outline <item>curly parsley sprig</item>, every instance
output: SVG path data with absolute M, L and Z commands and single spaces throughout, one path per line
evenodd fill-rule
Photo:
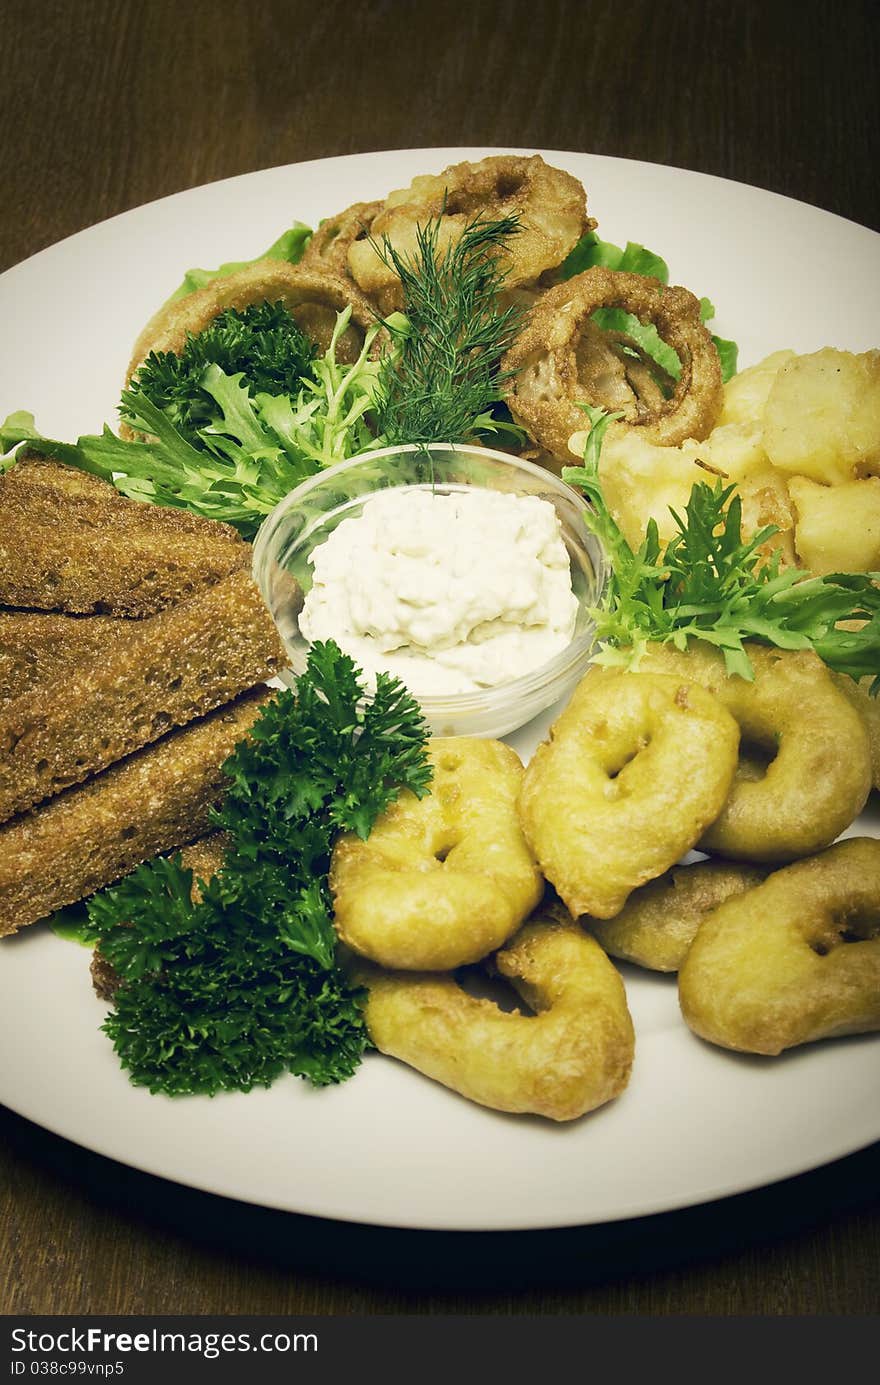
M 428 790 L 431 769 L 425 754 L 427 731 L 417 705 L 399 682 L 380 673 L 374 696 L 366 702 L 354 663 L 331 642 L 315 645 L 295 692 L 283 692 L 267 706 L 225 767 L 229 782 L 223 806 L 213 817 L 230 841 L 221 870 L 202 889 L 200 903 L 191 900 L 192 874 L 177 858 L 153 860 L 89 901 L 89 925 L 99 939 L 101 953 L 123 980 L 104 1027 L 133 1083 L 171 1095 L 268 1086 L 286 1070 L 319 1085 L 345 1080 L 356 1069 L 367 1042 L 360 995 L 337 964 L 327 875 L 333 841 L 341 830 L 367 836 L 375 820 L 404 787 L 422 797 Z
M 262 393 L 270 395 L 296 395 L 305 376 L 310 379 L 316 348 L 281 302 L 259 302 L 241 310 L 226 308 L 198 334 L 187 333 L 186 343 L 179 351 L 151 351 L 134 375 L 119 412 L 130 423 L 136 423 L 138 403 L 144 397 L 165 413 L 185 441 L 200 449 L 206 445 L 199 432 L 218 421 L 218 403 L 202 383 L 207 367 L 218 366 L 226 376 L 241 375 L 252 397 Z
M 779 530 L 773 525 L 764 526 L 749 539 L 742 538 L 742 507 L 735 485 L 695 483 L 683 516 L 671 509 L 677 530 L 662 551 L 655 520 L 649 520 L 644 541 L 636 552 L 630 548 L 604 499 L 599 476 L 601 446 L 608 426 L 621 415 L 582 405 L 591 423 L 582 466 L 563 469 L 563 479 L 583 490 L 589 502 L 584 521 L 602 544 L 610 561 L 611 575 L 602 606 L 594 612 L 601 663 L 632 664 L 649 642 L 670 643 L 683 650 L 689 639 L 700 639 L 722 649 L 728 672 L 751 680 L 754 674 L 744 641 L 755 640 L 785 649 L 811 648 L 833 669 L 857 679 L 872 676 L 872 692 L 880 693 L 880 573 L 813 576 L 792 568 L 781 570 L 778 552 L 768 558 L 759 550 Z M 842 622 L 862 622 L 859 629 L 841 629 Z
M 366 421 L 373 402 L 378 366 L 369 353 L 379 325 L 369 329 L 357 360 L 347 365 L 337 361 L 336 348 L 349 322 L 352 310 L 348 307 L 339 314 L 327 351 L 311 360 L 309 375 L 301 378 L 294 395 L 253 394 L 242 372 L 230 376 L 215 362 L 206 366 L 199 377 L 199 391 L 210 404 L 211 422 L 199 430 L 196 447 L 178 429 L 172 417 L 143 390 L 129 389 L 122 393 L 123 414 L 144 440 L 123 440 L 106 424 L 102 434 L 81 436 L 75 445 L 46 438 L 35 428 L 33 414 L 20 410 L 0 424 L 0 454 L 24 445 L 29 451 L 73 465 L 113 483 L 119 491 L 131 498 L 189 510 L 201 516 L 233 524 L 245 539 L 252 539 L 264 518 L 292 489 L 322 468 L 382 445 Z M 0 473 L 15 460 L 0 458 Z

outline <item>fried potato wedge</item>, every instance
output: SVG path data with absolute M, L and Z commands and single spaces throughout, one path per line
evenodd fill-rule
M 773 466 L 831 486 L 863 476 L 880 474 L 880 349 L 857 354 L 827 347 L 817 352 L 796 356 L 782 365 L 770 388 L 763 414 L 765 448 Z

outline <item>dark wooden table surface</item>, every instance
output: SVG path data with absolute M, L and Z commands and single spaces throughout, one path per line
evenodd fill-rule
M 506 0 L 261 0 L 5 0 L 0 91 L 0 270 L 83 227 L 131 207 L 193 185 L 277 164 L 372 149 L 441 145 L 507 145 L 581 150 L 688 167 L 773 189 L 880 229 L 880 124 L 876 107 L 880 35 L 873 2 L 694 0 Z M 53 1137 L 0 1108 L 0 1312 L 315 1312 L 325 1314 L 470 1311 L 494 1313 L 870 1313 L 880 1305 L 880 1151 L 877 1147 L 790 1182 L 704 1208 L 602 1228 L 511 1236 L 451 1236 L 329 1224 L 231 1204 L 119 1167 Z

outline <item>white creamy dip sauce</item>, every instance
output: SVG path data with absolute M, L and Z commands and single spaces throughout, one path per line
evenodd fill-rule
M 554 506 L 545 500 L 478 489 L 442 494 L 415 486 L 384 490 L 366 502 L 360 515 L 343 521 L 310 556 L 315 575 L 299 618 L 301 633 L 310 642 L 332 638 L 362 669 L 372 683 L 380 670 L 398 676 L 416 697 L 455 694 L 501 685 L 536 668 L 566 647 L 573 635 L 578 604 L 572 590 L 569 559 Z

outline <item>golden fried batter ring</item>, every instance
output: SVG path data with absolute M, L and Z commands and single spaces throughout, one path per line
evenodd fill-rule
M 350 833 L 339 838 L 333 850 L 330 875 L 337 932 L 350 949 L 385 966 L 405 970 L 444 970 L 476 961 L 505 942 L 541 899 L 544 885 L 520 828 L 515 805 L 524 770 L 516 753 L 501 742 L 463 738 L 436 738 L 428 746 L 433 769 L 432 792 L 421 800 L 406 791 L 376 822 L 366 842 Z
M 368 239 L 369 229 L 382 207 L 381 201 L 356 203 L 334 216 L 323 220 L 313 234 L 299 262 L 301 267 L 329 271 L 346 279 L 351 279 L 348 261 L 349 250 L 353 242 Z
M 691 678 L 709 690 L 739 722 L 742 739 L 742 760 L 729 799 L 699 844 L 705 850 L 735 859 L 774 863 L 809 855 L 830 844 L 854 820 L 864 805 L 872 784 L 869 737 L 859 714 L 836 685 L 828 667 L 811 651 L 786 651 L 752 644 L 747 649 L 756 674 L 753 682 L 726 673 L 722 654 L 705 644 L 692 642 L 686 654 L 667 646 L 651 646 L 640 667 L 650 673 L 665 672 Z
M 337 359 L 344 363 L 355 361 L 362 347 L 366 331 L 377 319 L 370 303 L 351 281 L 326 269 L 305 267 L 265 258 L 230 275 L 218 277 L 185 297 L 165 304 L 143 329 L 135 345 L 127 374 L 129 379 L 151 351 L 181 353 L 189 335 L 199 335 L 218 314 L 229 308 L 241 310 L 260 302 L 281 302 L 322 352 L 327 349 L 339 312 L 351 306 L 351 319 L 337 346 Z
M 543 871 L 575 917 L 584 913 L 604 920 L 618 914 L 631 891 L 662 874 L 690 849 L 724 806 L 737 764 L 738 728 L 729 713 L 700 687 L 679 677 L 603 673 L 587 675 L 527 767 L 519 800 L 521 822 Z
M 661 972 L 675 972 L 680 968 L 700 925 L 707 915 L 729 899 L 740 895 L 764 881 L 766 873 L 756 868 L 711 861 L 700 861 L 673 869 L 632 894 L 620 913 L 611 920 L 602 921 L 584 917 L 579 921 L 592 932 L 606 952 L 615 957 Z
M 562 170 L 547 165 L 540 156 L 490 156 L 476 163 L 464 162 L 449 167 L 440 174 L 417 176 L 408 188 L 392 192 L 369 227 L 372 240 L 381 247 L 384 237 L 403 258 L 412 259 L 418 255 L 418 228 L 439 218 L 438 250 L 457 243 L 467 226 L 478 218 L 496 220 L 518 212 L 521 228 L 498 258 L 505 271 L 505 291 L 535 282 L 543 272 L 558 266 L 584 233 L 597 223 L 587 216 L 585 193 L 580 181 Z M 362 290 L 380 302 L 384 313 L 403 306 L 399 279 L 369 240 L 353 240 L 348 251 L 348 267 Z
M 647 276 L 596 266 L 546 291 L 529 315 L 520 334 L 502 360 L 502 369 L 513 376 L 507 397 L 511 412 L 537 442 L 559 459 L 570 460 L 569 437 L 585 428 L 585 415 L 578 405 L 586 403 L 624 412 L 624 421 L 616 426 L 636 429 L 648 442 L 675 446 L 689 438 L 704 439 L 714 426 L 721 409 L 723 395 L 719 355 L 709 333 L 700 320 L 700 301 L 686 288 L 666 286 Z M 656 385 L 646 390 L 645 359 L 621 354 L 619 335 L 602 333 L 590 316 L 599 308 L 619 308 L 655 325 L 661 337 L 677 352 L 682 369 L 669 398 L 662 397 Z
M 627 1085 L 633 1059 L 634 1035 L 622 980 L 597 943 L 570 921 L 561 922 L 561 911 L 545 910 L 535 915 L 494 959 L 495 969 L 508 979 L 535 1015 L 504 1012 L 491 1001 L 470 996 L 448 975 L 384 973 L 375 968 L 360 968 L 357 978 L 367 986 L 366 1024 L 375 1047 L 482 1105 L 501 1111 L 536 1114 L 558 1121 L 574 1119 L 616 1097 Z
M 721 1047 L 773 1056 L 790 1047 L 817 1039 L 880 1030 L 880 839 L 856 838 L 841 842 L 820 854 L 773 873 L 761 886 L 721 906 L 701 927 L 679 974 L 679 995 L 684 1018 L 694 1032 Z
M 845 695 L 861 716 L 869 736 L 872 770 L 873 789 L 880 791 L 880 695 L 872 695 L 869 690 L 872 679 L 867 677 L 857 682 L 847 675 L 835 674 L 834 679 L 836 685 Z

